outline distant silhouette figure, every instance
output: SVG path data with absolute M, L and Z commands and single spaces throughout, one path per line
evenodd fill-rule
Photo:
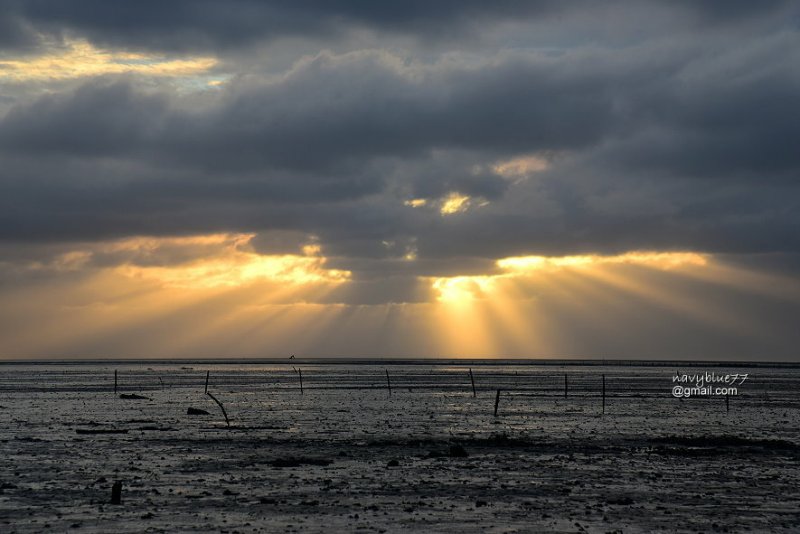
M 295 355 L 292 355 L 291 354 L 290 359 L 295 359 Z

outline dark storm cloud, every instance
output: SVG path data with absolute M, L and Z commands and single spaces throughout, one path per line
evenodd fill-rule
M 315 37 L 335 35 L 354 26 L 383 31 L 432 35 L 443 32 L 443 26 L 453 25 L 453 31 L 482 21 L 524 17 L 557 9 L 558 2 L 547 0 L 498 0 L 490 4 L 476 0 L 387 2 L 319 0 L 233 0 L 224 2 L 201 0 L 110 2 L 99 0 L 62 1 L 40 0 L 4 0 L 0 5 L 3 14 L 0 25 L 11 29 L 6 40 L 12 46 L 24 43 L 34 31 L 59 37 L 68 32 L 87 37 L 98 44 L 164 50 L 217 49 L 241 46 L 256 41 L 294 35 Z
M 459 37 L 450 34 L 452 52 L 424 54 L 426 42 L 444 22 L 463 31 L 499 31 L 499 22 L 553 15 L 568 18 L 580 8 L 545 2 L 447 2 L 387 4 L 375 2 L 197 3 L 169 2 L 83 3 L 5 2 L 0 24 L 17 30 L 3 35 L 9 49 L 25 45 L 28 28 L 58 36 L 70 32 L 101 43 L 145 48 L 222 50 L 281 34 L 336 40 L 335 33 L 356 26 L 425 37 L 410 51 L 323 52 L 301 60 L 285 73 L 266 75 L 242 58 L 242 72 L 222 88 L 190 93 L 176 85 L 144 83 L 140 78 L 103 78 L 17 101 L 0 120 L 0 240 L 84 241 L 143 235 L 182 235 L 226 231 L 259 232 L 254 245 L 258 251 L 293 250 L 310 235 L 317 236 L 333 266 L 354 270 L 363 281 L 396 275 L 398 289 L 415 276 L 487 272 L 497 257 L 528 254 L 616 253 L 636 249 L 696 250 L 742 254 L 800 252 L 800 152 L 794 148 L 800 135 L 800 45 L 795 18 L 765 20 L 792 3 L 660 3 L 659 7 L 714 27 L 707 33 L 675 26 L 681 37 L 670 39 L 670 30 L 623 45 L 589 45 L 459 53 Z M 502 176 L 492 167 L 501 160 L 533 154 L 550 162 L 549 169 L 527 176 Z M 475 198 L 475 205 L 465 213 L 442 217 L 436 203 L 452 191 Z M 621 2 L 609 7 L 584 8 L 612 12 L 620 26 L 636 26 L 638 18 L 625 18 Z M 412 198 L 428 198 L 429 204 L 416 209 L 402 204 Z M 401 260 L 415 252 L 416 262 Z
M 612 123 L 612 98 L 601 80 L 584 80 L 580 73 L 562 73 L 555 62 L 511 58 L 476 69 L 462 68 L 403 67 L 395 58 L 373 53 L 359 53 L 336 58 L 325 53 L 301 66 L 277 83 L 234 83 L 209 110 L 166 110 L 164 97 L 137 94 L 128 83 L 87 85 L 70 94 L 44 97 L 28 105 L 11 109 L 0 125 L 0 150 L 19 152 L 60 151 L 114 155 L 122 149 L 133 155 L 146 151 L 167 164 L 239 171 L 268 167 L 307 170 L 328 169 L 338 163 L 356 159 L 360 161 L 382 155 L 391 156 L 417 155 L 435 148 L 464 148 L 507 152 L 572 148 L 596 141 Z
M 411 35 L 425 40 L 462 39 L 498 22 L 531 20 L 558 21 L 576 11 L 591 11 L 600 19 L 609 11 L 621 17 L 632 9 L 660 8 L 667 3 L 676 11 L 686 13 L 701 24 L 726 24 L 782 12 L 793 3 L 789 0 L 673 2 L 619 0 L 598 5 L 592 2 L 559 2 L 555 0 L 455 0 L 388 2 L 376 2 L 368 0 L 230 0 L 223 2 L 211 0 L 174 0 L 170 1 L 140 0 L 135 2 L 94 0 L 1 0 L 0 8 L 0 45 L 11 48 L 28 47 L 42 37 L 61 39 L 67 34 L 85 37 L 100 45 L 171 51 L 230 49 L 287 36 L 330 40 L 357 27 L 377 32 Z
M 694 0 L 680 0 L 671 3 L 674 5 L 679 5 L 686 9 L 694 10 L 702 16 L 713 22 L 748 18 L 762 14 L 778 8 L 790 5 L 790 3 L 783 0 L 767 0 L 759 2 L 754 2 L 747 0 L 720 0 L 702 1 L 698 2 Z
M 471 172 L 468 167 L 481 159 L 472 155 L 429 158 L 433 149 L 477 150 L 496 155 L 520 151 L 575 148 L 597 140 L 608 123 L 611 104 L 607 94 L 568 79 L 549 81 L 554 65 L 512 59 L 481 69 L 402 68 L 380 54 L 358 54 L 337 58 L 324 55 L 303 65 L 280 82 L 234 84 L 207 108 L 186 109 L 167 96 L 142 92 L 126 82 L 92 82 L 70 93 L 44 97 L 12 109 L 0 122 L 0 152 L 4 157 L 2 176 L 5 239 L 87 232 L 94 235 L 188 232 L 213 225 L 269 224 L 280 217 L 288 223 L 318 224 L 332 205 L 292 216 L 286 206 L 271 206 L 264 215 L 254 203 L 323 203 L 355 199 L 383 191 L 388 181 L 406 189 L 408 196 L 438 197 L 452 190 L 491 199 L 499 198 L 509 185 L 490 171 Z M 355 208 L 353 219 L 372 208 Z M 44 209 L 50 212 L 47 223 L 38 217 Z
M 79 157 L 111 157 L 137 150 L 148 141 L 148 132 L 156 133 L 166 110 L 166 101 L 164 97 L 139 94 L 128 84 L 118 83 L 110 85 L 89 84 L 68 95 L 50 95 L 39 98 L 29 106 L 14 107 L 3 117 L 0 132 L 0 147 L 7 153 L 47 154 L 51 156 L 64 155 Z
M 32 48 L 37 45 L 37 39 L 26 22 L 14 14 L 4 10 L 0 12 L 0 51 L 5 50 L 23 50 Z

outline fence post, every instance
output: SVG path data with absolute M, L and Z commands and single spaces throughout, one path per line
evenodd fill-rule
M 473 397 L 476 397 L 476 391 L 474 378 L 473 373 L 471 368 L 469 368 L 469 373 L 472 387 L 473 393 Z
M 605 374 L 603 374 L 602 377 L 602 411 L 603 415 L 605 413 L 606 397 L 606 387 Z

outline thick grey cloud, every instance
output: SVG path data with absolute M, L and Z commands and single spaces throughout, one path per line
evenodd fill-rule
M 30 1 L 4 0 L 0 5 L 0 25 L 9 29 L 4 40 L 7 46 L 21 46 L 35 40 L 37 34 L 60 38 L 69 33 L 85 36 L 98 44 L 173 51 L 226 49 L 287 36 L 318 37 L 335 37 L 354 27 L 392 32 L 434 35 L 449 27 L 451 32 L 460 33 L 481 21 L 527 17 L 558 10 L 558 2 L 547 0 L 528 1 L 518 0 L 501 0 L 490 4 L 472 0 L 430 2 L 412 1 L 397 3 L 355 1 L 290 0 L 234 0 L 229 2 L 180 0 L 167 3 L 147 0 L 136 2 L 108 2 L 93 0 L 67 1 L 34 0 Z
M 335 266 L 352 269 L 365 280 L 398 275 L 400 288 L 415 276 L 485 272 L 497 257 L 526 254 L 565 254 L 652 249 L 686 249 L 743 254 L 800 252 L 800 156 L 794 145 L 800 136 L 800 36 L 791 2 L 648 3 L 665 21 L 657 35 L 637 35 L 635 28 L 644 22 L 641 4 L 626 18 L 624 1 L 602 6 L 544 2 L 412 2 L 393 7 L 373 2 L 314 2 L 156 3 L 4 2 L 0 21 L 7 49 L 31 45 L 35 31 L 52 36 L 85 36 L 98 44 L 167 50 L 206 50 L 227 54 L 231 80 L 222 88 L 191 92 L 175 84 L 157 84 L 139 77 L 94 79 L 55 88 L 50 94 L 18 98 L 0 121 L 0 239 L 7 242 L 102 240 L 134 235 L 183 235 L 223 231 L 260 232 L 259 251 L 295 246 L 272 242 L 268 235 L 318 236 Z M 325 50 L 299 60 L 285 73 L 263 72 L 252 54 L 237 56 L 236 47 L 290 35 L 301 41 L 335 43 L 339 36 L 357 28 L 375 32 L 372 49 L 339 54 Z M 553 38 L 552 46 L 524 40 L 502 47 L 499 36 L 508 25 L 516 33 L 547 18 L 551 33 L 586 17 L 586 11 L 609 15 L 627 39 L 590 42 L 568 32 Z M 549 169 L 526 175 L 502 177 L 493 166 L 503 160 L 532 154 L 549 161 Z M 453 191 L 475 198 L 471 210 L 443 218 L 436 203 Z M 403 34 L 417 39 L 409 48 L 375 49 L 381 37 Z M 428 198 L 428 206 L 413 208 L 402 203 L 413 198 Z M 467 35 L 494 36 L 484 49 Z M 448 46 L 428 45 L 445 33 Z M 415 263 L 400 259 L 415 251 Z
M 350 0 L 231 0 L 224 2 L 209 0 L 192 0 L 117 2 L 98 0 L 3 0 L 0 4 L 0 26 L 7 29 L 2 44 L 6 46 L 24 46 L 41 37 L 60 38 L 67 34 L 85 36 L 97 44 L 172 51 L 229 49 L 286 36 L 333 39 L 354 28 L 383 33 L 407 34 L 427 40 L 456 40 L 480 33 L 493 24 L 511 21 L 542 20 L 548 23 L 557 22 L 577 12 L 590 12 L 597 21 L 611 14 L 620 17 L 631 10 L 648 9 L 659 11 L 666 2 L 621 0 L 606 2 L 599 6 L 592 2 L 560 2 L 553 0 L 499 0 L 489 3 L 479 0 L 457 0 L 386 2 Z M 720 0 L 701 2 L 669 2 L 671 8 L 690 22 L 703 25 L 738 24 L 744 20 L 785 13 L 793 3 L 789 0 L 766 0 L 758 2 Z
M 588 80 L 580 73 L 561 72 L 558 63 L 511 57 L 474 69 L 468 66 L 454 67 L 402 66 L 396 58 L 377 53 L 356 53 L 335 58 L 326 53 L 304 63 L 279 82 L 242 82 L 233 84 L 203 110 L 167 109 L 166 97 L 142 95 L 127 83 L 92 83 L 70 93 L 44 97 L 11 110 L 0 125 L 1 149 L 18 153 L 43 151 L 105 156 L 145 154 L 155 156 L 166 164 L 239 171 L 265 168 L 326 169 L 340 162 L 386 156 L 416 155 L 438 148 L 464 148 L 512 153 L 520 151 L 574 148 L 597 140 L 606 128 L 613 127 L 612 98 L 600 80 Z

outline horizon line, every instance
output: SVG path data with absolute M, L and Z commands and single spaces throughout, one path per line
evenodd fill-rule
M 611 366 L 662 367 L 680 365 L 692 367 L 800 367 L 800 361 L 715 360 L 608 358 L 532 358 L 528 357 L 476 358 L 456 357 L 390 358 L 368 357 L 183 357 L 157 358 L 126 357 L 110 358 L 41 358 L 35 357 L 30 359 L 0 359 L 0 365 L 80 365 L 103 364 L 170 364 L 201 363 L 219 365 L 299 364 L 326 365 L 343 365 L 350 364 L 373 365 L 415 365 L 468 364 L 484 366 L 518 365 L 545 366 Z

